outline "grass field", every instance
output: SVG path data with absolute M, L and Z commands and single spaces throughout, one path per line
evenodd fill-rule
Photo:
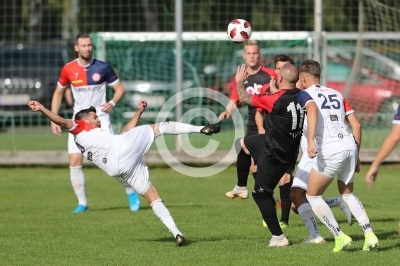
M 331 253 L 334 239 L 327 229 L 320 223 L 320 228 L 328 243 L 321 245 L 302 245 L 302 239 L 308 236 L 299 217 L 292 212 L 290 218 L 290 227 L 284 230 L 291 243 L 291 247 L 271 248 L 267 247 L 270 236 L 269 231 L 262 227 L 262 221 L 254 200 L 232 200 L 225 198 L 224 193 L 233 187 L 235 180 L 235 168 L 231 167 L 218 175 L 205 178 L 194 178 L 182 175 L 168 168 L 155 168 L 150 170 L 151 178 L 160 192 L 176 222 L 188 241 L 188 246 L 176 248 L 173 237 L 155 215 L 147 202 L 142 197 L 142 209 L 132 213 L 128 208 L 127 199 L 122 187 L 114 180 L 96 168 L 87 167 L 85 171 L 87 178 L 87 191 L 90 207 L 90 212 L 79 214 L 70 214 L 77 203 L 70 184 L 67 167 L 55 168 L 32 167 L 28 168 L 0 168 L 0 186 L 2 190 L 0 198 L 0 265 L 342 265 L 398 265 L 400 258 L 400 236 L 396 235 L 399 221 L 399 176 L 400 166 L 390 165 L 382 167 L 379 180 L 372 189 L 367 188 L 362 179 L 368 166 L 363 166 L 363 172 L 356 177 L 356 193 L 363 202 L 370 217 L 373 228 L 380 241 L 379 249 L 368 253 L 362 252 L 363 236 L 361 228 L 356 224 L 350 227 L 338 207 L 334 211 L 343 231 L 353 237 L 354 242 L 348 249 L 338 254 Z M 336 196 L 336 188 L 332 186 L 325 196 Z
M 14 135 L 9 128 L 6 132 L 0 132 L 0 151 L 35 151 L 39 150 L 58 151 L 66 150 L 67 144 L 67 134 L 65 130 L 60 138 L 51 133 L 50 126 L 42 126 L 40 127 L 16 127 Z M 362 149 L 379 148 L 386 136 L 390 132 L 391 128 L 369 128 L 363 130 L 363 134 Z M 234 142 L 235 138 L 235 133 L 231 126 L 227 123 L 223 123 L 221 133 L 211 136 L 212 139 L 217 140 L 219 144 L 218 148 L 222 150 L 229 150 Z M 196 134 L 190 134 L 189 137 L 190 142 L 194 147 L 199 148 L 206 146 L 211 137 L 207 136 Z M 175 146 L 176 136 L 165 136 L 166 144 L 169 149 L 173 150 Z M 156 149 L 154 144 L 151 149 Z

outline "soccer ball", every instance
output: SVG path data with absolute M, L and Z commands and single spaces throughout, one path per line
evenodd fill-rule
M 236 19 L 232 21 L 228 24 L 227 31 L 227 35 L 229 39 L 230 40 L 235 43 L 240 44 L 250 39 L 252 32 L 251 26 L 250 23 L 245 20 L 241 19 Z

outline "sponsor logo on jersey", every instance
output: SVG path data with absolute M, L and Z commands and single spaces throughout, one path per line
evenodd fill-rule
M 93 153 L 90 151 L 88 151 L 87 155 L 87 159 L 90 161 L 94 160 L 93 159 Z
M 96 82 L 100 80 L 101 76 L 99 73 L 94 73 L 92 76 L 92 80 Z
M 336 115 L 330 115 L 330 120 L 333 121 L 339 121 L 338 116 Z
M 83 83 L 83 80 L 75 80 L 71 81 L 72 84 L 76 84 Z
M 77 92 L 81 92 L 96 91 L 100 91 L 102 88 L 102 86 L 91 86 L 89 87 L 78 87 L 74 90 Z
M 261 89 L 263 86 L 259 84 L 256 83 L 255 82 L 253 87 L 251 86 L 246 87 L 246 89 L 247 93 L 252 95 L 255 94 L 259 94 L 261 93 Z

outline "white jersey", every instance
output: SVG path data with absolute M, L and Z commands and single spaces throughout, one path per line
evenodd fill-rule
M 314 85 L 309 88 L 299 93 L 298 97 L 301 107 L 305 109 L 307 104 L 312 101 L 317 105 L 318 111 L 318 122 L 316 130 L 315 138 L 317 149 L 320 153 L 333 153 L 345 150 L 358 150 L 353 136 L 345 122 L 345 117 L 354 112 L 354 111 L 344 97 L 337 91 L 321 85 Z M 304 127 L 307 128 L 307 119 L 305 119 Z M 304 153 L 304 147 L 302 147 L 303 151 Z
M 75 142 L 84 157 L 104 171 L 109 175 L 114 177 L 119 176 L 119 168 L 118 170 L 121 139 L 121 135 L 115 135 L 110 132 L 94 126 L 81 120 L 74 120 L 74 126 L 69 130 L 75 137 Z

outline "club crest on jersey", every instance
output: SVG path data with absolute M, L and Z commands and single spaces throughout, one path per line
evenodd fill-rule
M 92 80 L 96 82 L 98 82 L 100 80 L 101 76 L 99 73 L 94 73 L 92 76 Z

